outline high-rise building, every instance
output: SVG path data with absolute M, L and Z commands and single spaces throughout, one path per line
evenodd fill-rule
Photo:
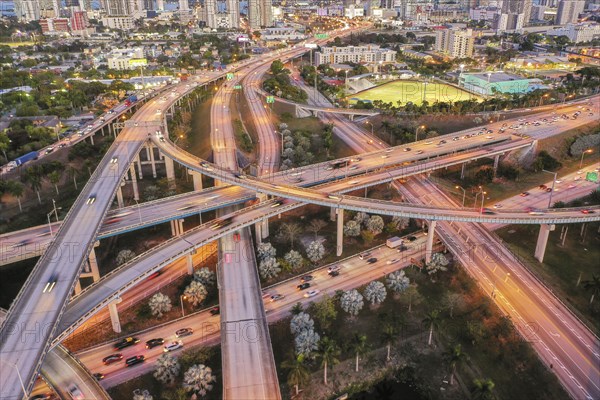
M 141 16 L 143 11 L 145 8 L 145 0 L 103 0 L 102 7 L 106 12 L 108 16 L 128 16 L 134 18 Z
M 258 29 L 262 27 L 272 26 L 272 0 L 248 0 L 248 18 L 250 29 Z
M 584 11 L 585 4 L 585 0 L 560 0 L 558 4 L 557 16 L 555 23 L 559 25 L 564 25 L 568 23 L 576 23 L 579 15 Z
M 189 5 L 188 0 L 179 0 L 179 10 L 181 11 L 185 11 L 189 10 Z
M 16 0 L 14 4 L 15 14 L 18 19 L 27 22 L 38 20 L 40 19 L 40 15 L 39 4 L 36 0 Z
M 444 29 L 436 32 L 435 50 L 444 53 L 453 58 L 461 58 L 472 57 L 474 45 L 473 29 L 458 30 L 460 29 Z
M 239 0 L 226 0 L 225 5 L 226 7 L 224 12 L 220 12 L 216 0 L 205 0 L 202 15 L 203 15 L 207 26 L 211 28 L 239 28 Z
M 531 16 L 532 0 L 503 0 L 500 14 L 497 16 L 495 29 L 500 32 L 513 31 L 520 31 L 528 22 Z

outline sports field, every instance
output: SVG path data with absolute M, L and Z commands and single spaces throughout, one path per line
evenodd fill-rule
M 451 102 L 462 101 L 472 99 L 481 100 L 481 98 L 466 91 L 462 90 L 450 85 L 435 83 L 426 83 L 415 81 L 398 80 L 370 89 L 360 92 L 349 97 L 350 104 L 354 104 L 357 100 L 368 101 L 380 100 L 386 102 L 392 102 L 395 106 L 399 100 L 404 106 L 408 101 L 420 106 L 424 97 L 430 104 L 436 101 L 443 102 Z

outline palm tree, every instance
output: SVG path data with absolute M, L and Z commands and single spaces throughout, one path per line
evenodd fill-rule
M 67 172 L 69 176 L 73 181 L 75 189 L 78 190 L 77 180 L 80 170 L 71 165 L 68 166 Z
M 313 232 L 315 236 L 315 240 L 317 240 L 317 236 L 320 230 L 321 230 L 327 226 L 327 222 L 326 222 L 321 219 L 315 219 L 311 221 L 309 225 L 309 229 Z
M 384 327 L 381 333 L 381 341 L 385 344 L 387 348 L 387 352 L 386 361 L 390 361 L 391 357 L 390 352 L 391 354 L 391 345 L 395 342 L 399 335 L 398 331 L 393 325 L 388 323 Z
M 368 352 L 369 347 L 367 343 L 367 336 L 363 334 L 356 333 L 351 341 L 350 346 L 351 351 L 355 353 L 355 372 L 359 372 L 359 357 L 362 356 Z
M 493 390 L 495 386 L 494 382 L 488 378 L 486 379 L 475 379 L 473 382 L 473 387 L 471 391 L 472 397 L 473 400 L 490 400 L 494 398 Z
M 335 364 L 339 363 L 338 357 L 340 353 L 340 349 L 335 342 L 327 337 L 323 337 L 319 343 L 319 346 L 317 352 L 317 357 L 321 359 L 321 365 L 324 369 L 324 384 L 327 385 L 327 371 L 328 365 L 334 366 Z
M 48 178 L 50 182 L 54 185 L 57 195 L 59 195 L 60 194 L 57 186 L 60 180 L 61 176 L 61 175 L 60 171 L 56 170 L 48 174 Z
M 189 392 L 191 392 L 197 395 L 204 396 L 213 388 L 213 384 L 216 380 L 216 378 L 212 373 L 212 369 L 202 364 L 194 365 L 185 372 L 183 380 L 183 387 Z
M 593 291 L 590 300 L 590 304 L 592 304 L 596 295 L 600 292 L 600 276 L 597 276 L 593 274 L 591 280 L 587 280 L 582 282 L 583 287 L 587 290 Z
M 299 386 L 304 384 L 308 381 L 310 377 L 310 373 L 304 362 L 306 357 L 303 355 L 297 355 L 297 356 L 292 353 L 289 359 L 282 363 L 282 368 L 289 370 L 287 377 L 288 384 L 294 386 L 295 390 L 295 394 L 298 395 L 299 391 Z
M 454 385 L 454 378 L 456 371 L 457 366 L 465 360 L 466 356 L 462 351 L 460 343 L 459 344 L 449 349 L 445 354 L 445 357 L 449 364 L 451 369 L 450 385 Z
M 429 331 L 428 345 L 430 346 L 432 342 L 434 328 L 438 326 L 439 326 L 440 320 L 439 311 L 437 310 L 431 310 L 426 316 L 423 320 L 424 323 L 428 324 L 430 328 Z
M 304 311 L 303 306 L 301 302 L 297 302 L 292 308 L 291 311 L 292 315 L 297 315 Z
M 29 183 L 30 186 L 32 190 L 36 192 L 38 199 L 39 204 L 41 204 L 41 197 L 39 191 L 41 188 L 41 177 L 37 170 L 35 170 L 31 168 L 29 168 L 26 172 L 26 179 Z
M 9 181 L 9 188 L 8 186 L 9 193 L 17 199 L 20 211 L 21 212 L 22 212 L 21 197 L 22 197 L 24 192 L 24 188 L 22 184 L 20 182 L 14 181 Z
M 294 246 L 294 242 L 296 238 L 302 233 L 302 229 L 300 225 L 296 223 L 283 223 L 280 228 L 280 232 L 279 233 L 283 240 L 286 240 L 290 242 L 290 246 L 293 250 Z

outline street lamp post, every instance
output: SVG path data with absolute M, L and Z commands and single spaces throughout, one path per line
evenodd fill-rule
M 142 222 L 142 218 L 141 214 L 140 205 L 138 201 L 134 199 L 135 203 L 136 202 L 138 212 L 139 220 L 140 225 Z
M 592 153 L 593 151 L 592 149 L 588 149 L 584 151 L 583 150 L 579 166 L 579 169 L 583 168 L 582 167 L 583 159 L 585 154 L 588 153 Z
M 479 192 L 476 193 L 474 203 L 474 208 L 476 208 L 477 204 L 477 199 L 480 194 L 482 195 L 482 208 L 483 206 L 483 196 L 487 193 L 483 191 L 483 187 L 481 186 L 479 186 Z
M 418 134 L 420 129 L 425 129 L 426 127 L 425 125 L 421 125 L 416 128 L 415 135 L 415 142 L 419 141 L 418 140 Z
M 181 304 L 182 317 L 185 317 L 185 313 L 184 309 L 183 300 L 187 298 L 185 295 L 180 295 L 180 306 Z
M 370 121 L 366 121 L 365 124 L 369 124 L 371 127 L 371 134 L 373 137 L 374 133 L 374 129 L 373 125 Z
M 282 132 L 273 131 L 276 133 L 280 135 L 281 137 L 281 156 L 283 156 L 284 148 L 284 136 Z
M 550 194 L 547 208 L 549 209 L 551 206 L 552 197 L 554 192 L 554 189 L 557 177 L 557 172 L 553 172 L 545 170 L 541 170 L 544 172 L 551 174 L 553 174 L 553 180 Z
M 0 360 L 0 362 L 1 362 L 14 368 L 17 373 L 18 378 L 23 392 L 23 395 L 26 396 L 27 394 L 27 392 L 24 384 L 19 370 L 16 364 L 10 363 L 6 361 Z
M 460 186 L 455 186 L 456 189 L 461 189 L 463 193 L 462 203 L 462 207 L 464 207 L 465 203 L 466 194 L 466 190 Z

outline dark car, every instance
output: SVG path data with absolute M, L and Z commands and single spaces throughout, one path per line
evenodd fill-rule
M 40 394 L 30 397 L 29 396 L 29 400 L 49 400 L 53 398 L 53 394 L 49 393 L 43 393 L 45 394 Z
M 371 259 L 370 257 L 367 261 L 367 263 L 372 264 L 377 262 L 378 260 L 377 258 L 373 257 Z
M 136 365 L 145 361 L 145 356 L 143 355 L 137 355 L 139 356 L 134 356 L 127 359 L 125 363 L 127 367 L 130 367 Z
M 481 211 L 482 214 L 492 215 L 496 213 L 492 210 L 488 208 L 482 208 Z
M 336 270 L 329 272 L 329 274 L 331 277 L 335 277 L 339 275 L 340 274 L 339 270 Z
M 106 357 L 102 360 L 105 365 L 108 365 L 119 361 L 123 359 L 123 355 L 120 353 L 115 353 L 117 354 L 112 354 Z
M 183 328 L 176 331 L 176 335 L 177 337 L 181 337 L 188 336 L 193 334 L 193 329 L 191 328 Z
M 297 286 L 298 289 L 300 290 L 304 290 L 310 287 L 311 286 L 310 283 L 306 282 L 304 283 L 303 283 Z
M 216 307 L 211 308 L 209 312 L 210 312 L 211 315 L 216 315 L 220 314 L 220 307 L 218 306 L 214 306 Z
M 105 377 L 105 375 L 101 373 L 94 373 L 93 376 L 97 381 L 100 381 L 104 379 Z
M 115 343 L 114 348 L 118 350 L 124 349 L 125 348 L 136 344 L 140 342 L 140 339 L 133 337 L 127 337 L 119 342 Z
M 311 275 L 306 275 L 302 277 L 301 278 L 301 282 L 304 282 L 302 283 L 308 282 L 313 280 L 313 276 Z
M 214 221 L 210 227 L 210 228 L 214 230 L 219 229 L 226 226 L 231 224 L 232 222 L 232 218 L 226 218 L 224 219 L 218 219 Z
M 150 349 L 161 345 L 164 344 L 164 339 L 162 338 L 153 338 L 155 339 L 151 339 L 146 342 L 146 349 Z
M 411 236 L 413 235 L 409 236 L 406 238 L 407 240 L 412 242 L 417 240 L 417 237 L 415 236 Z

